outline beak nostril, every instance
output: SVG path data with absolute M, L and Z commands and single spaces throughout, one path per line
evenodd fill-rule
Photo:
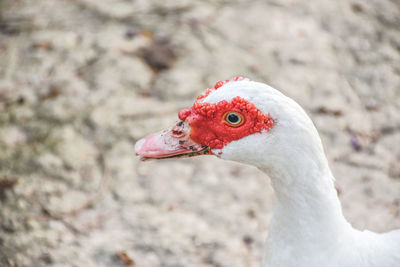
M 177 138 L 180 138 L 185 136 L 185 133 L 183 131 L 177 130 L 173 130 L 172 133 L 173 136 Z

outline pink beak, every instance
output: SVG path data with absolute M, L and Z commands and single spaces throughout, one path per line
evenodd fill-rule
M 135 145 L 135 151 L 137 155 L 139 155 L 141 160 L 173 158 L 178 157 L 189 157 L 211 153 L 208 147 L 194 142 L 190 138 L 190 127 L 187 122 L 179 121 L 175 125 L 164 131 L 151 134 L 139 140 Z

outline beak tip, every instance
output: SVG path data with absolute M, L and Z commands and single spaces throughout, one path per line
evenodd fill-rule
M 136 156 L 141 156 L 141 155 L 140 151 L 143 146 L 145 142 L 145 138 L 141 138 L 143 139 L 138 140 L 136 143 L 134 148 Z

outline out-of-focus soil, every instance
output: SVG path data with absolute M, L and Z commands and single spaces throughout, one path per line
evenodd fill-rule
M 382 232 L 400 227 L 400 3 L 395 0 L 338 0 L 283 1 L 217 0 L 198 1 L 96 0 L 60 0 L 56 1 L 0 0 L 0 266 L 130 266 L 150 267 L 213 266 L 218 267 L 259 266 L 262 245 L 267 233 L 272 210 L 273 193 L 267 177 L 255 168 L 224 161 L 208 156 L 189 159 L 141 163 L 134 155 L 133 145 L 141 136 L 171 125 L 177 118 L 177 110 L 190 105 L 198 94 L 219 80 L 241 75 L 270 84 L 299 102 L 313 119 L 322 137 L 336 180 L 346 218 L 357 228 Z

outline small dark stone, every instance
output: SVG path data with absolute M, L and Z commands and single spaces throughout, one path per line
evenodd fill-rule
M 360 13 L 364 11 L 364 6 L 360 3 L 354 2 L 356 3 L 352 3 L 351 6 L 351 7 L 354 12 Z
M 41 261 L 45 262 L 44 263 L 49 265 L 54 263 L 54 261 L 52 257 L 49 253 L 45 253 L 40 256 Z
M 251 236 L 247 235 L 245 235 L 242 240 L 243 240 L 244 243 L 248 246 L 250 246 L 254 241 L 254 240 Z
M 357 137 L 358 136 L 353 136 L 355 135 L 351 136 L 350 141 L 350 143 L 353 149 L 357 151 L 360 151 L 362 147 L 361 146 Z
M 125 33 L 124 37 L 129 40 L 133 39 L 135 37 L 139 34 L 139 31 L 137 29 L 133 28 L 129 28 Z
M 173 47 L 168 38 L 159 38 L 155 39 L 151 45 L 141 50 L 140 55 L 145 62 L 156 72 L 164 71 L 172 67 L 173 63 L 177 60 L 177 55 Z
M 256 216 L 256 214 L 254 210 L 253 209 L 249 209 L 247 212 L 247 216 L 250 218 L 255 218 Z
M 23 105 L 25 102 L 25 98 L 22 96 L 20 96 L 18 97 L 16 102 L 18 103 L 16 104 Z

